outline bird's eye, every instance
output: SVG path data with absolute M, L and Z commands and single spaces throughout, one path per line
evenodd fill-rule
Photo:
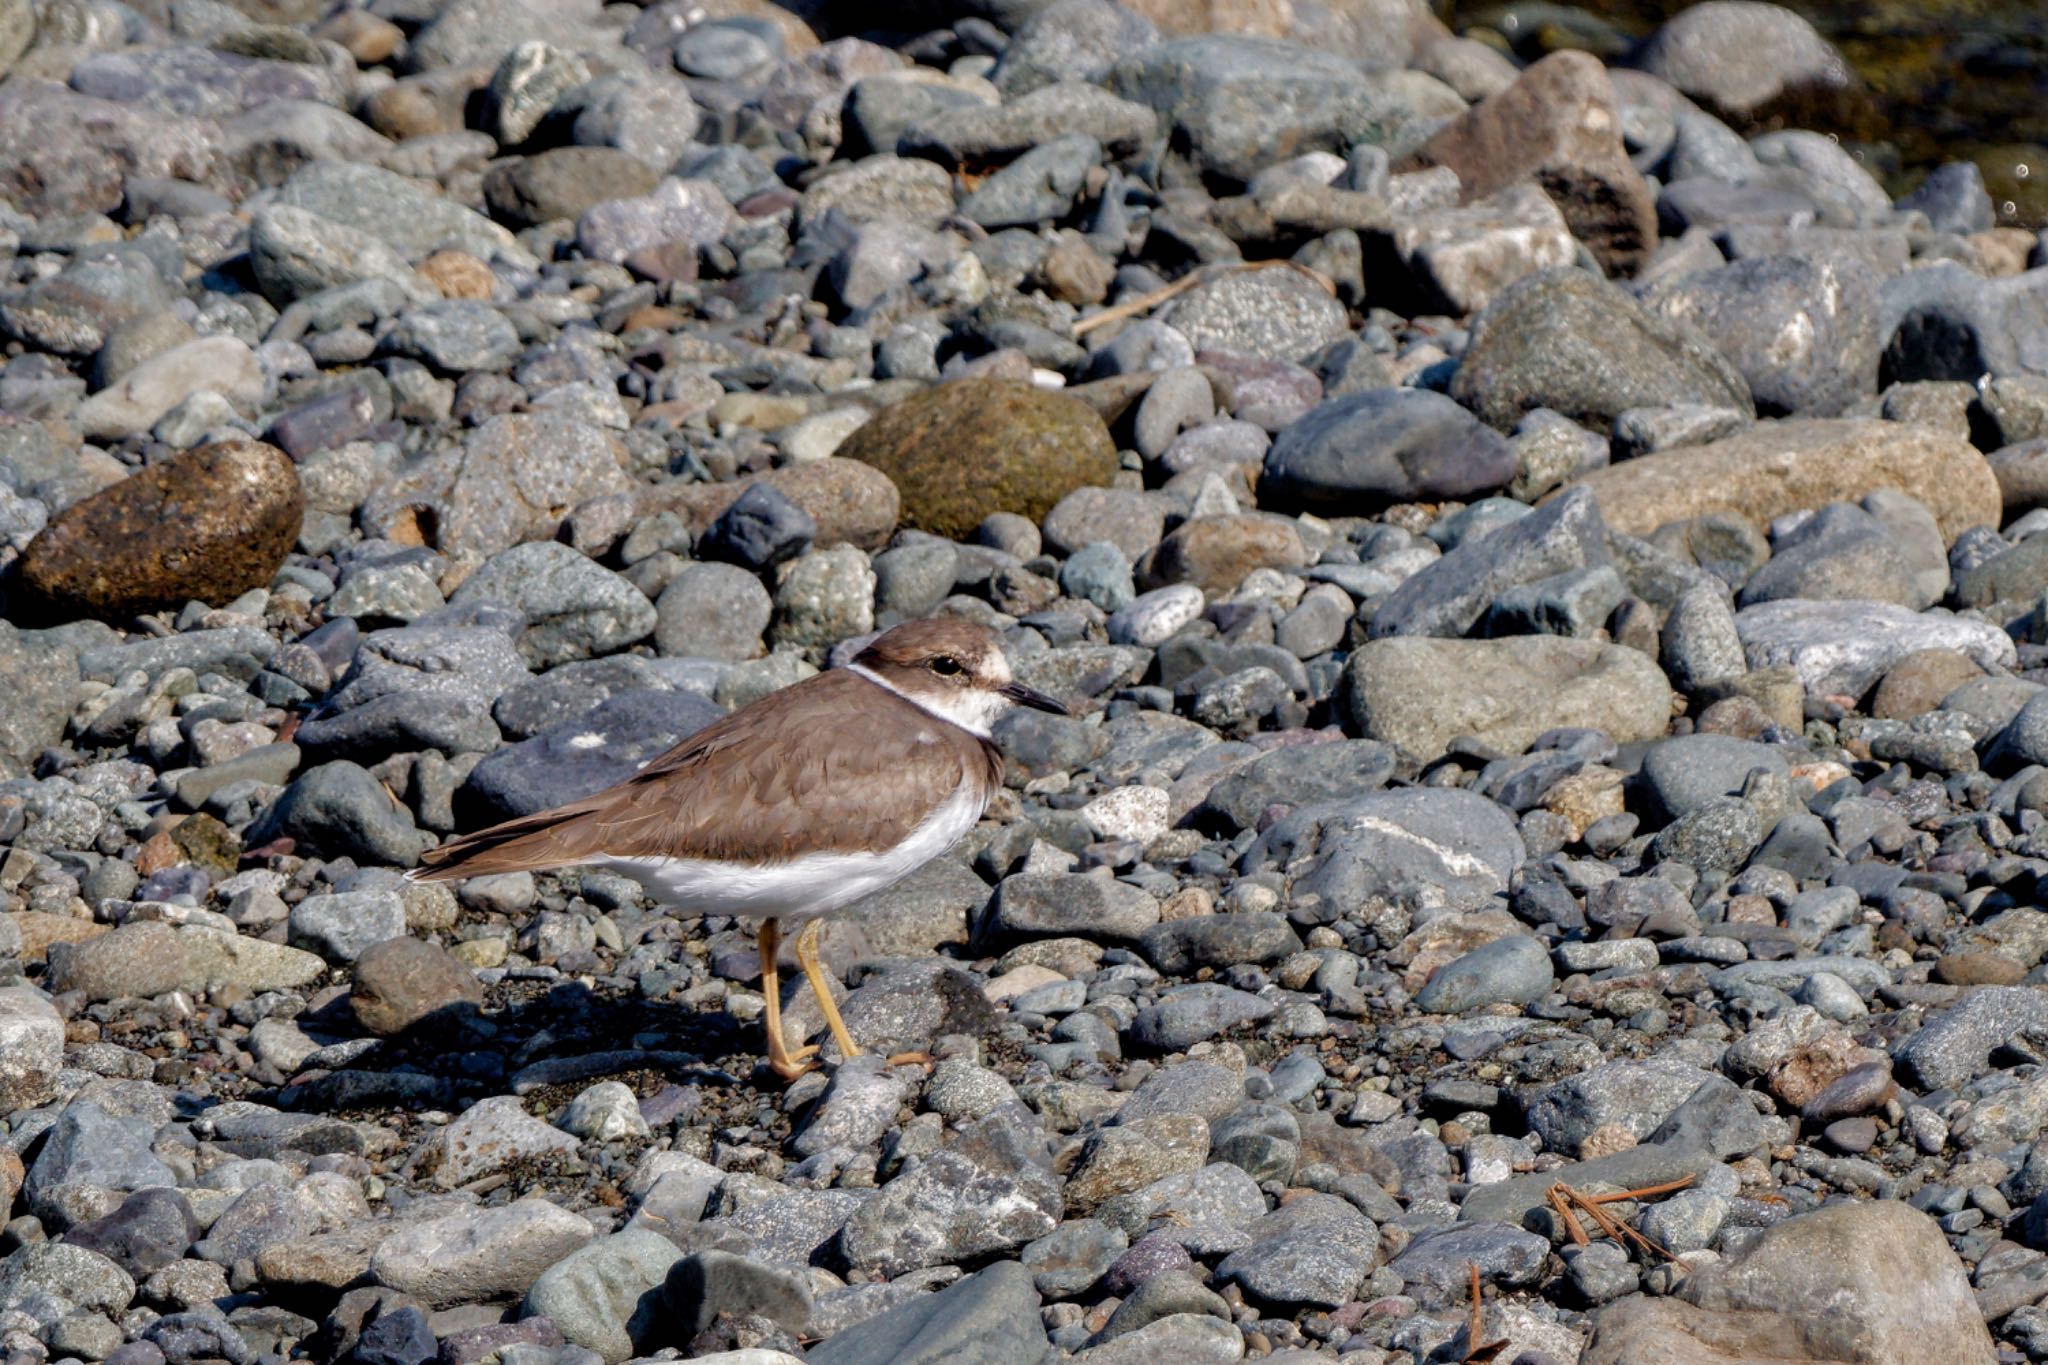
M 962 671 L 962 666 L 958 660 L 948 656 L 940 656 L 931 660 L 928 666 L 932 672 L 944 676 L 959 675 Z

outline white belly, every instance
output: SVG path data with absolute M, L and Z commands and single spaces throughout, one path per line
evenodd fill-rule
M 985 805 L 973 783 L 965 783 L 895 848 L 881 852 L 809 854 L 781 862 L 754 866 L 709 860 L 676 858 L 604 857 L 590 862 L 634 879 L 661 905 L 684 914 L 804 920 L 826 916 L 894 883 L 947 850 L 977 822 Z

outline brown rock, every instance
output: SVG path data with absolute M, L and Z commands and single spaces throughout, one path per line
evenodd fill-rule
M 1964 654 L 1953 650 L 1930 649 L 1912 652 L 1895 664 L 1880 683 L 1872 703 L 1872 715 L 1882 719 L 1908 719 L 1936 709 L 1944 697 L 1965 683 L 1984 675 L 1983 670 Z
M 1837 1080 L 1857 1067 L 1884 1060 L 1884 1054 L 1859 1046 L 1845 1030 L 1836 1029 L 1826 1032 L 1798 1047 L 1770 1070 L 1766 1087 L 1790 1108 L 1802 1108 Z
M 443 69 L 407 76 L 373 93 L 363 104 L 362 119 L 376 131 L 394 140 L 464 131 L 466 126 L 465 113 L 470 97 L 488 86 L 494 69 L 491 64 Z
M 1946 984 L 1960 986 L 2015 986 L 2026 976 L 2028 968 L 2004 955 L 1984 949 L 1966 949 L 1945 954 L 1935 962 L 1934 974 L 1938 980 Z
M 1114 441 L 1096 411 L 1068 396 L 1002 380 L 964 380 L 936 386 L 883 410 L 844 441 L 838 454 L 870 464 L 887 474 L 902 494 L 904 522 L 915 528 L 957 540 L 966 539 L 989 514 L 1007 510 L 1037 522 L 1077 486 L 1109 484 L 1119 468 Z
M 404 937 L 387 940 L 364 951 L 355 962 L 350 1001 L 360 1025 L 377 1036 L 394 1036 L 444 1011 L 482 1004 L 483 992 L 473 973 L 437 946 L 418 939 Z
M 813 517 L 819 527 L 814 545 L 820 549 L 848 543 L 869 551 L 885 547 L 899 520 L 900 498 L 895 484 L 885 474 L 869 465 L 835 456 L 779 468 L 755 477 L 729 483 L 651 486 L 638 491 L 639 516 L 669 509 L 681 516 L 693 535 L 700 535 L 750 486 L 759 481 L 789 498 Z
M 440 250 L 428 255 L 417 267 L 418 273 L 446 299 L 489 300 L 495 292 L 496 280 L 488 264 L 473 255 L 459 250 Z
M 1600 59 L 1584 52 L 1566 51 L 1547 56 L 1526 69 L 1511 87 L 1488 99 L 1435 134 L 1400 169 L 1445 165 L 1458 173 L 1464 203 L 1482 199 L 1532 177 L 1561 209 L 1574 237 L 1585 243 L 1609 275 L 1633 275 L 1658 243 L 1656 200 L 1623 146 L 1612 88 Z
M 81 942 L 102 936 L 110 931 L 110 926 L 93 921 L 60 914 L 38 911 L 19 911 L 8 914 L 23 941 L 19 959 L 25 963 L 44 962 L 51 944 Z
M 513 227 L 523 227 L 558 219 L 574 219 L 595 204 L 612 199 L 636 198 L 651 192 L 660 182 L 660 171 L 627 152 L 607 147 L 567 146 L 547 149 L 534 155 L 508 159 L 496 165 L 484 175 L 482 186 L 486 204 L 495 218 Z
M 77 503 L 59 515 L 29 544 L 20 561 L 21 582 L 41 605 L 58 615 L 122 618 L 198 600 L 220 605 L 269 582 L 298 536 L 304 504 L 296 469 L 277 448 L 254 440 L 221 442 L 177 455 Z
M 2038 507 L 2048 506 L 2048 438 L 2036 438 L 2012 444 L 1990 452 L 1986 458 L 1998 483 L 2003 501 L 2004 519 L 2009 520 Z
M 1969 445 L 1924 428 L 1862 419 L 1765 422 L 1739 435 L 1699 446 L 1677 447 L 1590 472 L 1573 481 L 1594 490 L 1610 528 L 1642 537 L 1665 523 L 1723 510 L 1762 524 L 1790 511 L 1856 501 L 1879 488 L 1895 488 L 1920 501 L 1933 515 L 1946 542 L 1975 525 L 1999 525 L 2002 503 L 1999 485 L 1984 457 Z
M 1182 524 L 1140 561 L 1138 576 L 1145 590 L 1191 581 L 1212 597 L 1233 591 L 1247 575 L 1259 568 L 1300 569 L 1311 559 L 1294 524 L 1285 518 L 1267 514 L 1249 513 L 1199 518 Z

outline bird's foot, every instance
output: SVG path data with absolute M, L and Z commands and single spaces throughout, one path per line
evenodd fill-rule
M 767 1058 L 767 1065 L 786 1082 L 793 1082 L 816 1067 L 815 1061 L 810 1060 L 818 1051 L 817 1045 L 808 1045 L 795 1051 L 777 1050 Z

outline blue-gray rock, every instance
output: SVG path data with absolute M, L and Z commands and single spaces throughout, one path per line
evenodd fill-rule
M 717 1325 L 721 1319 L 763 1318 L 799 1335 L 806 1329 L 813 1309 L 809 1277 L 803 1270 L 768 1264 L 723 1250 L 707 1249 L 690 1254 L 671 1267 L 661 1292 L 671 1328 L 686 1340 Z
M 1064 1212 L 1060 1179 L 1052 1172 L 1042 1132 L 1012 1104 L 968 1126 L 954 1143 L 889 1181 L 846 1219 L 839 1243 L 849 1265 L 890 1276 L 932 1265 L 959 1263 L 1018 1248 L 1051 1232 Z
M 1084 934 L 1119 939 L 1134 939 L 1159 921 L 1159 903 L 1149 892 L 1122 882 L 1076 874 L 1020 873 L 1003 879 L 990 902 L 982 932 L 991 936 Z
M 1278 1006 L 1271 1000 L 1216 983 L 1195 983 L 1171 988 L 1164 993 L 1158 1003 L 1139 1011 L 1128 1032 L 1135 1045 L 1154 1052 L 1182 1051 L 1195 1044 L 1269 1017 Z
M 1632 56 L 1632 64 L 1707 105 L 1732 114 L 1747 114 L 1793 90 L 1842 90 L 1856 83 L 1847 61 L 1807 19 L 1789 9 L 1770 4 L 1710 3 L 1690 8 L 1666 21 Z
M 562 721 L 519 743 L 500 748 L 475 764 L 457 798 L 475 805 L 471 814 L 479 821 L 490 822 L 522 816 L 586 797 L 632 776 L 650 760 L 725 714 L 715 703 L 691 692 L 634 688 L 613 695 L 581 715 Z
M 1061 81 L 1100 83 L 1115 62 L 1158 41 L 1158 31 L 1148 19 L 1110 0 L 1066 0 L 1034 11 L 1011 35 L 990 78 L 1008 101 L 1041 87 Z
M 1103 146 L 1084 132 L 1069 132 L 1037 145 L 984 181 L 958 205 L 961 216 L 986 228 L 1022 227 L 1065 218 L 1073 209 L 1088 176 L 1103 160 Z
M 1464 636 L 1476 625 L 1489 606 L 1509 589 L 1573 570 L 1609 564 L 1607 529 L 1596 498 L 1586 489 L 1574 486 L 1529 514 L 1487 535 L 1467 538 L 1456 548 L 1410 576 L 1384 600 L 1371 619 L 1370 634 L 1376 639 L 1400 635 Z
M 31 1211 L 49 1221 L 64 1208 L 67 1187 L 82 1186 L 124 1191 L 177 1185 L 174 1173 L 150 1150 L 155 1126 L 143 1118 L 112 1115 L 91 1101 L 79 1100 L 67 1105 L 44 1137 L 41 1150 L 29 1167 L 22 1189 Z
M 907 153 L 948 162 L 1005 162 L 1066 136 L 1087 136 L 1115 156 L 1126 156 L 1152 141 L 1158 129 L 1157 116 L 1144 104 L 1122 99 L 1093 83 L 1070 81 L 1046 85 L 999 104 L 978 104 L 906 129 L 899 146 Z
M 806 1351 L 811 1365 L 1039 1365 L 1048 1348 L 1032 1271 L 1018 1261 L 1001 1261 L 934 1294 L 922 1295 L 832 1336 Z
M 1460 499 L 1505 486 L 1516 474 L 1516 456 L 1511 444 L 1444 395 L 1420 389 L 1379 389 L 1325 401 L 1282 432 L 1267 453 L 1260 483 L 1261 501 L 1281 509 L 1357 515 L 1389 503 Z
M 1253 827 L 1264 812 L 1274 805 L 1303 806 L 1350 799 L 1383 786 L 1394 775 L 1398 757 L 1390 747 L 1373 740 L 1344 740 L 1333 743 L 1284 747 L 1255 759 L 1213 786 L 1196 814 L 1199 823 L 1222 834 Z
M 1454 909 L 1477 909 L 1505 893 L 1527 854 L 1511 814 L 1487 798 L 1465 790 L 1417 788 L 1366 795 L 1300 809 L 1267 829 L 1245 854 L 1240 870 L 1250 873 L 1272 868 L 1288 872 L 1288 915 L 1298 923 L 1327 923 L 1377 897 L 1397 900 L 1415 894 L 1434 894 Z
M 1755 406 L 1741 372 L 1698 329 L 1654 315 L 1614 285 L 1582 270 L 1546 271 L 1517 281 L 1492 301 L 1474 323 L 1470 341 L 1451 384 L 1450 394 L 1495 429 L 1508 430 L 1529 410 L 1547 407 L 1596 430 L 1608 430 L 1621 413 L 1633 408 L 1696 404 L 1732 408 L 1751 416 Z
M 1471 1265 L 1477 1265 L 1482 1279 L 1508 1289 L 1530 1283 L 1540 1275 L 1549 1253 L 1549 1242 L 1533 1233 L 1495 1223 L 1463 1223 L 1421 1234 L 1389 1266 L 1403 1278 L 1404 1289 L 1426 1307 L 1441 1309 L 1462 1300 L 1466 1295 Z
M 1918 187 L 1900 199 L 1896 206 L 1900 211 L 1924 213 L 1935 231 L 1965 235 L 1989 230 L 1995 223 L 1994 209 L 1979 166 L 1970 160 L 1944 163 L 1930 172 Z
M 77 651 L 0 622 L 0 694 L 8 697 L 8 705 L 0 714 L 0 772 L 23 772 L 44 747 L 58 743 L 63 737 L 80 675 Z
M 801 554 L 818 535 L 817 522 L 803 508 L 769 484 L 756 481 L 745 490 L 713 523 L 696 547 L 699 558 L 733 563 L 758 572 Z
M 1940 594 L 1925 593 L 1892 530 L 1862 507 L 1838 502 L 1821 509 L 1775 541 L 1771 559 L 1756 570 L 1742 588 L 1738 600 L 1741 606 L 1786 599 L 1870 601 L 1890 602 L 1916 610 L 1932 605 Z
M 118 1208 L 97 1220 L 72 1226 L 64 1233 L 64 1241 L 104 1255 L 139 1282 L 182 1258 L 201 1229 L 184 1195 L 169 1186 L 152 1186 L 132 1193 Z
M 499 694 L 529 675 L 506 627 L 520 619 L 497 613 L 488 624 L 444 623 L 440 614 L 402 627 L 374 632 L 362 638 L 346 675 L 298 731 L 295 741 L 312 756 L 378 759 L 395 752 L 435 747 L 449 753 L 486 751 L 497 746 L 500 737 L 488 711 Z
M 1902 657 L 1924 649 L 1958 649 L 1988 671 L 2010 669 L 2016 661 L 2016 649 L 2006 632 L 1985 622 L 1934 610 L 1918 613 L 1889 603 L 1785 600 L 1749 606 L 1736 613 L 1736 624 L 1752 670 L 1786 663 L 1795 668 L 1808 694 L 1862 696 Z
M 286 837 L 303 853 L 316 851 L 328 857 L 351 857 L 363 862 L 411 867 L 435 839 L 417 828 L 405 808 L 394 803 L 381 783 L 363 767 L 346 760 L 316 766 L 294 779 L 281 796 L 251 827 L 246 842 L 253 847 Z
M 1416 1007 L 1428 1013 L 1456 1014 L 1496 1003 L 1527 1004 L 1542 999 L 1550 990 L 1555 980 L 1547 948 L 1536 938 L 1518 934 L 1497 939 L 1444 965 L 1436 971 L 1415 998 Z
M 490 558 L 464 581 L 449 601 L 458 610 L 496 602 L 522 613 L 527 623 L 516 644 L 526 663 L 536 668 L 617 651 L 654 632 L 657 608 L 624 578 L 600 566 L 571 547 L 556 541 L 536 541 L 514 547 Z
M 380 342 L 385 353 L 416 360 L 442 373 L 457 375 L 508 369 L 522 350 L 518 331 L 502 313 L 487 303 L 466 299 L 449 299 L 407 309 Z
M 1224 968 L 1241 964 L 1268 962 L 1300 950 L 1301 940 L 1283 916 L 1269 912 L 1246 911 L 1237 913 L 1204 915 L 1164 922 L 1145 931 L 1140 940 L 1140 949 L 1154 966 L 1163 972 L 1182 976 L 1199 967 Z
M 1572 638 L 1593 638 L 1605 630 L 1628 596 L 1628 587 L 1613 566 L 1603 564 L 1571 570 L 1507 588 L 1494 600 L 1479 624 L 1478 635 L 1490 637 L 1543 634 Z
M 691 563 L 681 570 L 656 599 L 655 644 L 661 655 L 738 661 L 754 658 L 762 652 L 762 638 L 774 613 L 774 601 L 755 575 L 733 564 Z
M 1290 270 L 1228 272 L 1193 288 L 1176 300 L 1164 321 L 1183 334 L 1198 353 L 1211 350 L 1233 352 L 1275 362 L 1299 362 L 1348 334 L 1348 319 L 1343 305 L 1307 276 Z

